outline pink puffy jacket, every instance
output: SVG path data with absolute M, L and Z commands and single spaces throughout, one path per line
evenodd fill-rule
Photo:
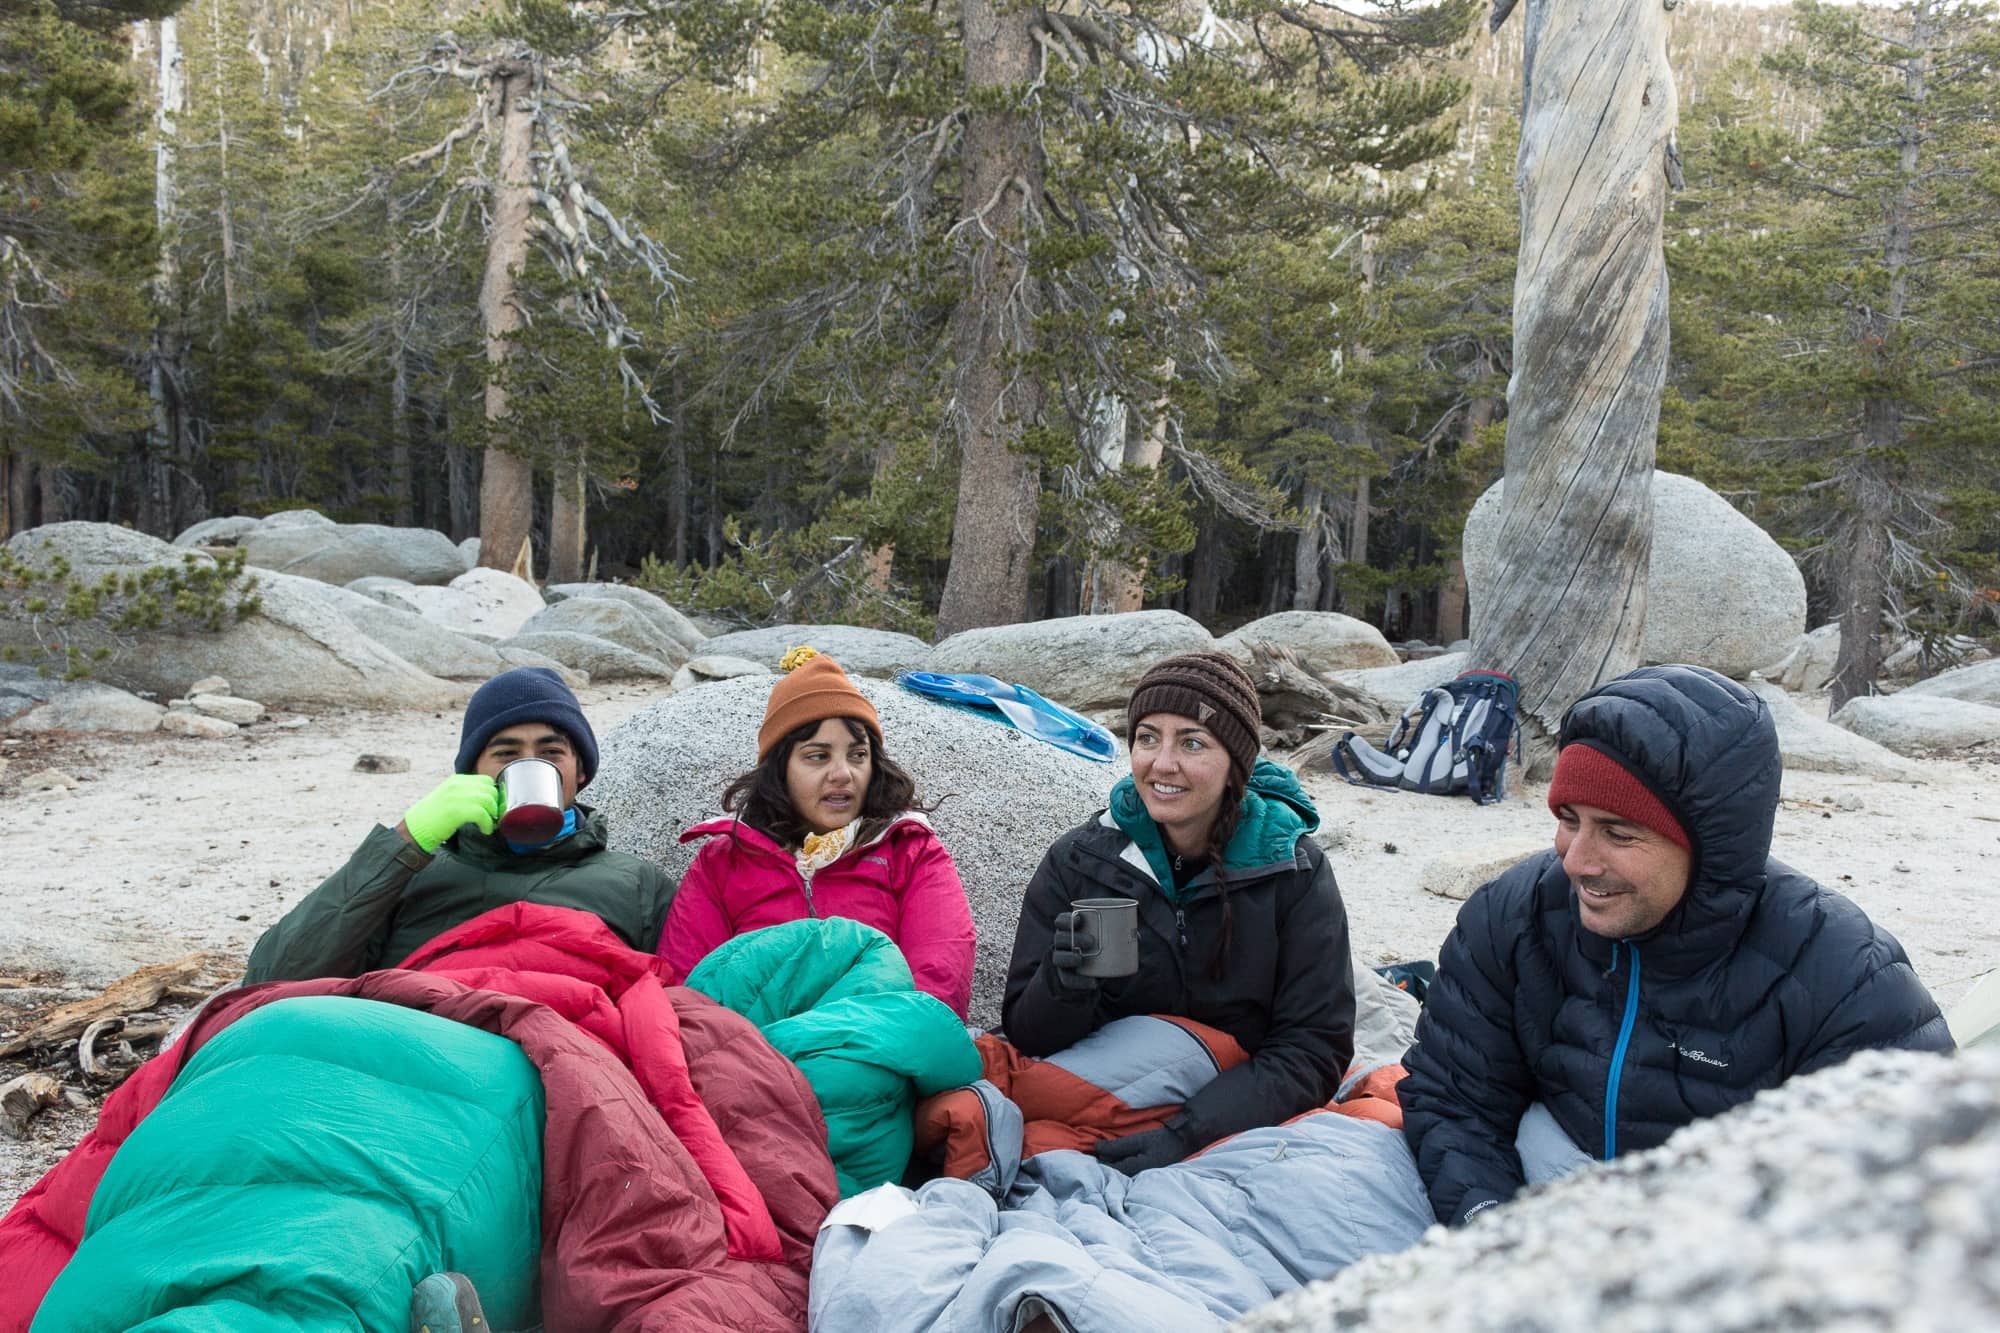
M 872 841 L 859 845 L 817 872 L 808 886 L 791 854 L 759 830 L 735 818 L 721 817 L 692 827 L 681 836 L 682 843 L 707 838 L 684 877 L 661 932 L 660 955 L 667 964 L 670 984 L 680 984 L 707 953 L 737 934 L 806 917 L 844 916 L 880 930 L 897 943 L 910 965 L 917 988 L 941 1000 L 963 1019 L 969 1007 L 975 948 L 975 930 L 965 893 L 952 859 L 921 814 L 903 813 Z

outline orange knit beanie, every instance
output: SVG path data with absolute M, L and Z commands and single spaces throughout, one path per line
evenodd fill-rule
M 850 718 L 863 721 L 878 738 L 881 731 L 879 718 L 873 704 L 857 690 L 835 661 L 809 648 L 793 648 L 779 663 L 787 671 L 771 689 L 763 722 L 758 733 L 758 759 L 760 764 L 786 734 L 804 725 L 833 718 Z

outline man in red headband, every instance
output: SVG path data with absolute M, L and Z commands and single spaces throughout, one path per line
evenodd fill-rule
M 1399 1087 L 1407 1136 L 1440 1221 L 1453 1225 L 1579 1163 L 1655 1146 L 1691 1120 L 1721 1113 L 1791 1076 L 1829 1066 L 1864 1048 L 1952 1049 L 1942 1016 L 1897 943 L 1848 900 L 1769 857 L 1782 766 L 1773 722 L 1764 701 L 1735 683 L 1697 666 L 1645 667 L 1597 688 L 1566 713 L 1548 802 L 1557 819 L 1554 850 L 1519 864 L 1471 896 L 1445 944 Z

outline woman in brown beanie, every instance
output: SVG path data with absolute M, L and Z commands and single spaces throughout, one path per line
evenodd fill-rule
M 1258 757 L 1261 712 L 1254 684 L 1236 661 L 1218 652 L 1169 657 L 1146 672 L 1126 708 L 1132 772 L 1112 789 L 1108 809 L 1052 845 L 1026 891 L 1003 1003 L 1004 1034 L 1024 1054 L 1043 1057 L 1068 1047 L 1115 1018 L 1146 1013 L 1183 1017 L 1226 1031 L 1251 1055 L 1196 1093 L 1164 1127 L 1100 1143 L 1099 1158 L 1129 1173 L 1175 1162 L 1223 1137 L 1289 1119 L 1331 1100 L 1351 1058 L 1355 1006 L 1345 912 L 1331 867 L 1309 835 L 1320 821 L 1291 771 Z M 1134 975 L 1100 980 L 1077 971 L 1098 944 L 1071 916 L 1073 901 L 1109 896 L 1138 902 L 1139 961 Z
M 912 778 L 884 752 L 878 712 L 832 659 L 802 647 L 787 654 L 758 735 L 758 765 L 730 783 L 721 802 L 728 815 L 696 825 L 681 836 L 683 843 L 705 838 L 668 912 L 659 947 L 672 983 L 680 983 L 712 949 L 738 934 L 806 917 L 844 916 L 881 930 L 899 945 L 911 967 L 916 987 L 944 1001 L 963 1019 L 969 1006 L 975 939 L 970 909 L 955 866 L 923 814 Z

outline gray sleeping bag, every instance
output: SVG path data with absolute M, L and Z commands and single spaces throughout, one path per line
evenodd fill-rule
M 1068 1333 L 1189 1333 L 1216 1329 L 1285 1292 L 1336 1273 L 1362 1256 L 1406 1249 L 1434 1222 L 1432 1210 L 1401 1133 L 1376 1122 L 1319 1111 L 1286 1125 L 1245 1132 L 1184 1163 L 1128 1177 L 1083 1153 L 1045 1152 L 1026 1161 L 1002 1204 L 969 1180 L 942 1179 L 913 1191 L 887 1185 L 843 1202 L 828 1218 L 815 1245 L 809 1327 L 815 1333 L 1015 1333 L 1043 1314 Z

